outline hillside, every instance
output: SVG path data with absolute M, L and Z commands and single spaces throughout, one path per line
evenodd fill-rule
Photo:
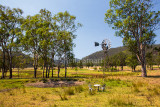
M 100 51 L 93 53 L 81 59 L 83 60 L 90 59 L 95 60 L 96 59 L 100 59 L 104 57 L 104 55 L 103 51 Z M 123 46 L 124 47 L 111 48 L 108 53 L 109 56 L 111 56 L 123 51 L 127 50 L 127 48 Z M 146 49 L 149 51 L 153 50 L 155 47 L 160 47 L 160 44 L 156 44 L 154 45 L 150 48 Z
M 81 59 L 84 59 L 82 60 L 91 59 L 100 59 L 104 57 L 104 55 L 103 51 L 100 51 L 96 52 Z M 111 48 L 108 53 L 109 56 L 111 56 L 123 51 L 124 51 L 128 48 L 124 47 L 118 47 L 116 48 Z

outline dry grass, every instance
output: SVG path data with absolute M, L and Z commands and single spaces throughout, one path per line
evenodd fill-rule
M 159 70 L 155 65 L 156 70 L 148 70 L 149 77 L 145 78 L 140 77 L 141 72 L 131 72 L 131 69 L 128 67 L 124 67 L 124 71 L 116 72 L 106 72 L 106 77 L 104 80 L 102 77 L 102 72 L 95 71 L 84 69 L 78 69 L 78 74 L 79 78 L 76 78 L 80 81 L 86 81 L 85 85 L 68 87 L 47 88 L 25 87 L 24 84 L 29 83 L 33 83 L 40 80 L 38 79 L 24 79 L 0 80 L 0 107 L 10 107 L 14 106 L 19 107 L 25 106 L 26 107 L 33 106 L 37 107 L 38 106 L 42 107 L 46 106 L 55 107 L 55 106 L 62 107 L 66 106 L 68 107 L 72 106 L 76 107 L 78 106 L 89 107 L 93 106 L 102 107 L 114 107 L 116 106 L 125 107 L 140 106 L 138 107 L 155 106 L 160 106 L 160 74 Z M 106 84 L 106 92 L 97 92 L 96 88 L 93 87 L 94 94 L 89 94 L 88 84 L 92 85 L 97 84 Z M 21 74 L 26 73 L 32 78 L 33 72 L 31 67 L 27 69 L 21 70 Z M 73 69 L 68 69 L 68 76 L 74 79 L 76 71 Z M 54 70 L 54 79 L 57 75 L 57 70 Z M 64 76 L 63 68 L 60 76 Z M 137 67 L 136 71 L 140 70 L 140 67 Z M 14 74 L 16 74 L 16 69 L 14 69 Z M 43 72 L 39 69 L 40 74 Z M 28 76 L 23 76 L 26 77 Z

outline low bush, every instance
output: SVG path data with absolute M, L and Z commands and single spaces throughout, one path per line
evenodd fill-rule
M 77 86 L 76 85 L 75 90 L 77 93 L 80 93 L 85 89 L 81 86 Z
M 44 82 L 42 83 L 47 83 L 49 81 L 45 78 L 42 78 L 40 81 Z
M 73 88 L 69 87 L 65 89 L 64 88 L 64 93 L 67 95 L 74 95 L 75 93 Z
M 94 67 L 95 72 L 97 69 L 97 67 Z

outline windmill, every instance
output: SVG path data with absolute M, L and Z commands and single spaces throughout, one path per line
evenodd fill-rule
M 106 56 L 108 59 L 108 52 L 111 47 L 111 43 L 109 39 L 104 39 L 100 45 L 98 42 L 95 42 L 95 47 L 102 45 L 101 46 L 104 52 L 104 63 L 103 76 L 105 77 L 106 61 L 105 62 Z M 107 64 L 107 68 L 109 68 L 109 64 Z

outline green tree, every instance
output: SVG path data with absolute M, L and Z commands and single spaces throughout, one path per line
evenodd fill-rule
M 10 74 L 9 78 L 12 78 L 12 61 L 13 57 L 12 52 L 14 48 L 15 46 L 16 48 L 16 42 L 18 38 L 17 34 L 20 30 L 20 26 L 23 18 L 22 16 L 22 12 L 23 13 L 21 9 L 17 8 L 9 9 L 11 8 L 0 5 L 0 36 L 1 34 L 0 39 L 0 45 L 2 49 L 3 53 L 3 63 L 2 78 L 4 78 L 4 72 L 6 71 L 5 64 L 8 60 L 8 63 Z M 7 61 L 5 55 L 6 55 L 7 54 L 8 59 Z
M 128 55 L 126 59 L 126 64 L 130 67 L 132 68 L 132 72 L 135 72 L 136 66 L 138 66 L 139 63 L 138 62 L 136 55 L 132 54 L 133 55 Z
M 89 61 L 88 63 L 87 61 L 86 66 L 89 68 L 91 66 Z
M 40 16 L 38 20 L 39 20 L 39 27 L 37 29 L 37 33 L 39 36 L 39 50 L 40 58 L 41 56 L 44 63 L 43 66 L 43 78 L 44 76 L 44 71 L 46 67 L 46 78 L 49 78 L 50 68 L 52 65 L 52 61 L 51 61 L 52 59 L 50 58 L 51 54 L 51 50 L 50 52 L 53 43 L 52 39 L 53 40 L 54 33 L 51 28 L 51 24 L 52 20 L 51 12 L 45 9 L 41 9 L 40 12 L 39 16 L 40 14 Z
M 15 66 L 18 70 L 18 79 L 19 77 L 19 71 L 20 69 L 24 69 L 26 66 L 27 60 L 24 55 L 18 55 L 14 57 L 13 60 L 14 68 Z
M 123 66 L 127 65 L 126 64 L 125 60 L 126 62 L 126 54 L 123 52 L 121 52 L 117 54 L 118 60 L 117 58 L 118 64 L 120 67 L 121 65 L 121 70 L 123 70 Z
M 81 70 L 83 67 L 83 63 L 81 59 L 78 63 L 78 66 Z
M 147 76 L 146 67 L 146 57 L 145 59 L 146 51 L 146 46 L 154 43 L 153 39 L 156 36 L 154 32 L 157 28 L 158 23 L 159 25 L 160 15 L 160 11 L 157 12 L 153 11 L 152 12 L 153 5 L 151 1 L 152 0 L 110 0 L 110 8 L 105 15 L 105 20 L 108 24 L 112 24 L 113 26 L 112 28 L 116 30 L 117 30 L 116 35 L 122 37 L 124 45 L 128 47 L 130 51 L 134 53 L 137 57 L 142 67 L 142 76 L 145 77 Z
M 93 67 L 95 65 L 91 62 L 90 61 L 90 66 Z
M 159 64 L 160 66 L 160 53 L 158 53 L 156 60 L 155 60 L 157 65 L 158 65 L 159 70 L 160 69 Z
M 38 65 L 39 50 L 40 48 L 39 43 L 40 39 L 39 37 L 39 33 L 37 33 L 37 29 L 38 31 L 40 26 L 40 21 L 39 19 L 40 15 L 36 14 L 38 15 L 31 16 L 27 16 L 27 17 L 24 21 L 21 27 L 24 33 L 21 33 L 20 36 L 21 44 L 24 48 L 24 50 L 28 52 L 33 54 L 34 60 L 33 64 L 34 68 L 34 78 L 36 78 L 37 71 Z
M 113 69 L 113 66 L 115 66 L 116 70 L 119 63 L 118 58 L 118 54 L 116 54 L 112 56 L 109 58 L 109 64 Z
M 159 69 L 160 69 L 159 64 L 160 66 L 160 46 L 159 48 L 157 47 L 156 46 L 154 50 L 157 52 L 157 57 L 155 59 L 156 64 L 157 64 Z
M 64 54 L 65 70 L 65 78 L 67 75 L 67 53 L 71 51 L 72 51 L 73 45 L 74 47 L 73 40 L 74 38 L 75 40 L 75 36 L 74 34 L 78 28 L 78 27 L 82 26 L 78 23 L 77 25 L 75 21 L 76 21 L 76 17 L 71 15 L 66 11 L 63 13 L 64 12 L 59 12 L 59 13 L 55 15 L 53 19 L 55 20 L 56 25 L 59 25 L 58 30 L 58 36 L 60 36 L 62 41 L 61 44 L 63 44 L 63 47 L 61 47 L 65 50 L 63 50 Z
M 150 68 L 150 70 L 153 70 L 154 61 L 153 54 L 152 52 L 148 52 L 147 54 L 146 52 L 146 62 L 147 64 Z

